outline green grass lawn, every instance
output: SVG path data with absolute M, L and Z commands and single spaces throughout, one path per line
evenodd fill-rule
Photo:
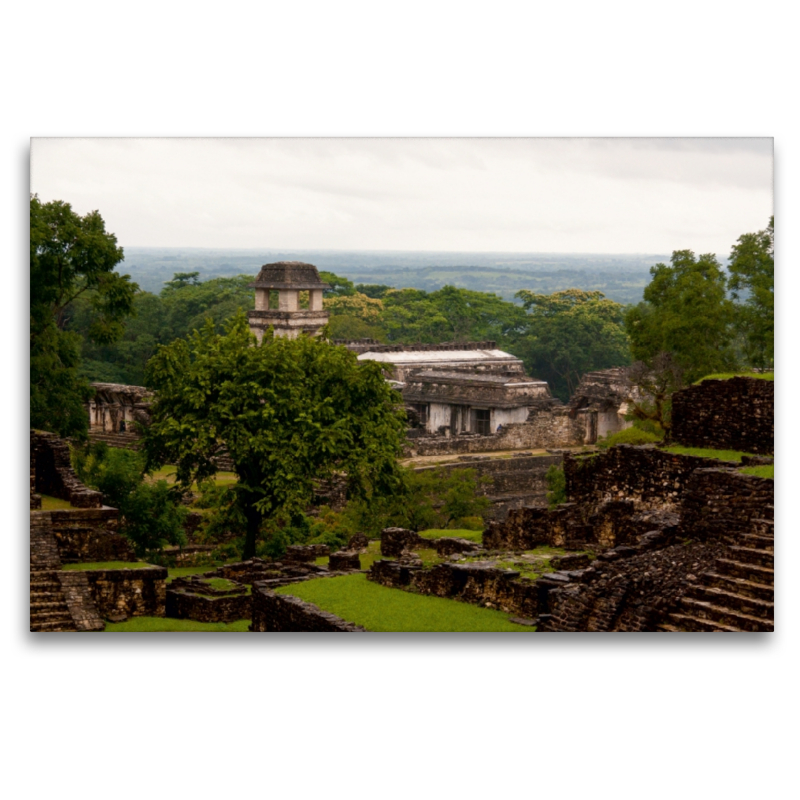
M 737 372 L 733 373 L 719 373 L 708 375 L 695 382 L 696 385 L 706 380 L 727 380 L 736 377 L 745 377 L 765 380 L 774 381 L 774 372 L 763 373 L 741 372 Z
M 451 599 L 425 596 L 383 586 L 367 581 L 365 574 L 358 573 L 342 577 L 317 579 L 276 589 L 278 593 L 296 596 L 346 620 L 362 626 L 371 631 L 388 632 L 460 632 L 465 631 L 510 632 L 531 632 L 534 628 L 514 624 L 508 621 L 507 613 L 470 605 Z
M 741 461 L 742 456 L 748 455 L 751 456 L 754 454 L 730 450 L 721 450 L 687 447 L 673 445 L 662 449 L 667 452 L 682 455 L 688 455 L 697 456 L 705 458 L 714 458 L 727 461 Z
M 214 565 L 206 565 L 204 566 L 199 566 L 173 567 L 168 568 L 168 574 L 167 583 L 171 582 L 174 578 L 191 576 L 192 575 L 204 573 L 215 569 Z
M 157 566 L 143 562 L 132 562 L 112 561 L 110 562 L 98 562 L 69 564 L 63 565 L 62 569 L 72 571 L 95 570 L 139 569 Z
M 154 481 L 165 480 L 169 483 L 175 483 L 176 466 L 172 465 L 166 465 L 151 473 L 149 477 Z M 217 485 L 222 486 L 230 485 L 239 481 L 237 476 L 234 472 L 220 471 L 215 474 L 214 479 Z M 197 484 L 192 484 L 192 491 L 198 491 Z
M 739 468 L 739 471 L 745 474 L 751 475 L 763 478 L 766 478 L 774 480 L 774 464 L 772 465 L 763 465 Z
M 425 538 L 434 539 L 446 537 L 452 537 L 463 538 L 477 543 L 482 544 L 483 530 L 455 529 L 431 529 L 419 532 L 419 535 Z
M 66 510 L 74 508 L 69 501 L 45 495 L 41 495 L 42 501 L 41 510 L 45 511 L 60 510 Z
M 250 620 L 241 620 L 230 623 L 205 623 L 187 620 L 157 617 L 132 617 L 124 622 L 118 623 L 106 622 L 105 632 L 193 632 L 197 631 L 208 632 L 247 632 L 250 624 Z

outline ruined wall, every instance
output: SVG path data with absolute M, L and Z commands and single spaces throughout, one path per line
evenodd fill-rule
M 755 378 L 736 377 L 728 380 L 708 380 L 674 394 L 672 400 L 672 435 L 675 442 L 688 446 L 718 449 L 728 449 L 763 454 L 774 453 L 774 382 Z
M 641 446 L 619 445 L 606 451 L 588 456 L 564 456 L 564 467 L 567 495 L 570 501 L 596 506 L 612 500 L 623 499 L 632 500 L 638 508 L 655 508 L 674 509 L 678 506 L 688 478 L 697 469 L 715 466 L 735 466 L 735 462 L 726 462 L 692 456 L 672 454 L 648 445 Z
M 680 532 L 682 536 L 701 540 L 730 542 L 740 539 L 742 535 L 752 533 L 757 527 L 758 520 L 772 519 L 774 502 L 774 481 L 729 470 L 707 468 L 697 470 L 689 477 L 683 499 Z
M 250 630 L 256 632 L 365 632 L 364 628 L 347 622 L 332 614 L 323 611 L 317 607 L 290 595 L 278 595 L 257 582 L 253 585 L 252 606 L 252 619 Z
M 193 593 L 169 589 L 166 593 L 166 616 L 171 618 L 186 619 L 202 622 L 230 622 L 251 618 L 252 596 L 247 594 L 235 596 L 207 597 Z
M 415 439 L 413 443 L 418 455 L 440 455 L 526 449 L 540 449 L 579 446 L 584 443 L 586 428 L 584 419 L 579 415 L 574 418 L 570 417 L 569 409 L 559 408 L 551 410 L 531 411 L 526 422 L 505 425 L 500 432 L 486 436 L 470 435 L 466 436 L 436 437 Z
M 545 545 L 570 549 L 599 551 L 635 543 L 648 532 L 674 530 L 679 519 L 675 514 L 660 509 L 656 511 L 638 510 L 632 501 L 623 499 L 594 506 L 589 506 L 573 503 L 563 503 L 551 510 L 544 506 L 523 508 L 510 511 L 507 519 L 502 523 L 490 522 L 483 534 L 483 544 L 486 549 L 524 551 Z
M 519 454 L 509 458 L 492 458 L 488 456 L 462 456 L 458 463 L 416 468 L 417 472 L 430 469 L 441 470 L 446 473 L 462 469 L 472 469 L 476 471 L 478 478 L 489 478 L 490 482 L 478 484 L 477 493 L 488 497 L 492 501 L 492 505 L 487 511 L 487 518 L 500 521 L 506 518 L 509 510 L 528 505 L 542 504 L 546 502 L 547 487 L 545 476 L 551 465 L 561 465 L 562 455 L 534 456 L 527 454 Z
M 112 618 L 136 616 L 165 616 L 167 568 L 153 566 L 139 569 L 93 570 L 82 571 L 86 576 L 92 597 L 101 616 L 106 619 Z
M 692 542 L 685 544 L 677 544 L 661 549 L 633 553 L 630 557 L 608 561 L 599 558 L 574 581 L 547 594 L 548 613 L 540 617 L 538 631 L 623 631 L 628 632 L 655 631 L 700 574 L 712 568 L 725 549 L 720 545 Z
M 52 433 L 30 430 L 30 451 L 31 471 L 34 476 L 36 492 L 65 500 L 80 508 L 99 508 L 102 504 L 102 494 L 87 487 L 79 481 L 71 466 L 69 443 Z

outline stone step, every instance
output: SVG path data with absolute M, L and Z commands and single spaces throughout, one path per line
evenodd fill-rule
M 716 623 L 707 619 L 699 618 L 687 614 L 673 613 L 669 616 L 675 629 L 680 632 L 741 632 L 739 629 Z
M 77 629 L 70 617 L 62 621 L 31 622 L 30 627 L 31 632 L 76 632 Z
M 31 621 L 44 621 L 63 618 L 73 620 L 65 603 L 58 607 L 57 606 L 47 609 L 31 609 L 30 616 Z
M 711 603 L 716 606 L 729 609 L 743 615 L 772 620 L 774 619 L 774 602 L 743 595 L 717 587 L 698 586 L 694 589 L 691 596 L 696 599 Z
M 743 579 L 764 585 L 774 585 L 774 571 L 773 569 L 721 558 L 716 561 L 715 569 L 718 574 L 726 575 Z
M 743 631 L 774 631 L 774 621 L 740 613 L 731 609 L 716 605 L 710 602 L 684 596 L 681 600 L 682 609 L 690 616 L 711 621 L 724 626 Z
M 32 600 L 30 603 L 30 610 L 32 615 L 35 613 L 39 614 L 40 613 L 55 610 L 63 611 L 68 609 L 66 602 L 62 599 L 40 600 Z
M 702 575 L 705 586 L 718 588 L 735 594 L 773 602 L 774 598 L 774 586 L 755 582 L 748 580 L 727 575 L 722 575 L 715 572 L 707 572 Z
M 742 538 L 742 544 L 747 548 L 763 550 L 771 552 L 774 552 L 774 537 L 765 536 L 758 534 L 745 534 Z
M 729 547 L 732 559 L 740 563 L 754 564 L 763 567 L 774 568 L 774 552 L 766 550 L 752 548 L 733 545 Z

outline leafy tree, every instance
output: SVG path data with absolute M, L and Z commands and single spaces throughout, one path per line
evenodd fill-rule
M 449 471 L 442 468 L 407 472 L 407 493 L 392 515 L 393 524 L 417 531 L 429 528 L 446 528 L 466 518 L 482 516 L 491 503 L 487 497 L 478 493 L 479 484 L 491 482 L 491 478 L 478 478 L 475 469 L 461 469 Z
M 356 292 L 353 282 L 346 278 L 339 276 L 332 272 L 328 271 L 319 271 L 320 278 L 323 283 L 328 283 L 331 288 L 324 290 L 324 297 L 341 296 L 347 296 L 355 294 Z
M 92 395 L 88 382 L 79 372 L 82 337 L 66 330 L 71 306 L 81 300 L 91 309 L 91 315 L 86 327 L 86 337 L 96 343 L 110 343 L 122 334 L 124 318 L 133 312 L 133 299 L 137 286 L 127 275 L 119 275 L 114 269 L 124 256 L 115 236 L 105 230 L 103 219 L 96 210 L 81 216 L 72 211 L 70 204 L 60 201 L 42 203 L 36 195 L 30 196 L 30 397 L 32 426 L 53 430 L 62 435 L 85 435 L 89 422 L 83 404 Z
M 661 352 L 671 353 L 675 361 L 683 370 L 688 383 L 706 374 L 728 371 L 736 367 L 736 358 L 733 348 L 733 305 L 726 295 L 726 278 L 715 256 L 707 253 L 696 258 L 692 250 L 673 251 L 670 266 L 660 263 L 651 268 L 652 281 L 644 290 L 644 302 L 626 312 L 625 327 L 630 337 L 632 356 L 649 364 Z
M 763 368 L 772 366 L 774 359 L 774 217 L 771 217 L 767 228 L 756 233 L 744 234 L 732 248 L 730 263 L 728 268 L 730 276 L 728 285 L 735 302 L 735 317 L 737 329 L 743 334 L 745 342 L 745 353 L 750 365 Z
M 520 299 L 527 314 L 526 331 L 520 338 L 516 353 L 523 358 L 529 373 L 547 381 L 555 395 L 566 401 L 572 395 L 582 375 L 590 371 L 625 365 L 630 361 L 628 340 L 622 325 L 624 306 L 606 298 L 601 292 L 570 289 L 547 295 L 521 289 L 515 296 Z
M 329 324 L 328 334 L 331 339 L 350 339 L 373 338 L 381 341 L 384 335 L 379 323 L 383 307 L 381 300 L 372 298 L 358 292 L 345 295 L 335 295 L 324 298 L 324 308 L 331 313 Z
M 439 290 L 431 293 L 416 289 L 388 290 L 383 297 L 384 309 L 381 320 L 389 342 L 413 343 L 417 342 L 470 341 L 491 339 L 503 344 L 512 342 L 524 325 L 525 315 L 521 308 L 495 295 L 463 289 L 452 286 L 446 286 Z
M 357 284 L 355 287 L 356 291 L 369 297 L 375 299 L 382 299 L 387 292 L 393 288 L 389 285 L 377 284 Z
M 385 382 L 380 364 L 359 361 L 352 352 L 305 335 L 296 339 L 264 337 L 260 346 L 250 332 L 244 314 L 238 314 L 220 335 L 211 323 L 188 338 L 160 348 L 148 366 L 148 384 L 158 392 L 151 409 L 152 423 L 144 440 L 149 464 L 175 463 L 178 480 L 184 487 L 215 474 L 214 455 L 224 446 L 233 461 L 239 479 L 235 486 L 236 504 L 248 522 L 243 557 L 253 557 L 263 521 L 289 520 L 306 509 L 313 498 L 315 481 L 346 473 L 349 493 L 355 498 L 392 493 L 402 485 L 397 462 L 404 440 L 404 417 L 399 396 Z

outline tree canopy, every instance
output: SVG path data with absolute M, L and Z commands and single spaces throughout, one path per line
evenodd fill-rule
M 523 358 L 530 374 L 547 381 L 555 395 L 566 401 L 572 395 L 582 375 L 590 371 L 625 365 L 630 362 L 628 340 L 622 324 L 624 309 L 622 305 L 606 298 L 601 292 L 571 289 L 547 295 L 521 289 L 515 296 L 521 300 L 527 314 L 524 333 L 519 339 L 515 354 Z
M 396 458 L 402 453 L 405 425 L 400 396 L 388 386 L 379 363 L 358 361 L 354 353 L 305 335 L 295 339 L 265 337 L 259 346 L 250 331 L 245 316 L 239 313 L 221 335 L 210 322 L 189 337 L 160 347 L 148 366 L 148 382 L 157 392 L 152 408 L 152 423 L 144 439 L 149 466 L 170 462 L 177 466 L 177 479 L 184 487 L 215 474 L 214 456 L 222 447 L 229 453 L 239 479 L 235 487 L 236 503 L 248 521 L 244 557 L 253 557 L 263 520 L 287 520 L 307 507 L 313 498 L 316 482 L 344 474 L 352 497 L 367 497 L 395 492 L 402 483 Z
M 763 368 L 772 366 L 774 359 L 774 217 L 771 217 L 767 228 L 761 231 L 742 235 L 732 249 L 728 270 L 730 274 L 729 288 L 736 303 L 734 310 L 737 327 L 744 338 L 744 351 L 750 366 Z
M 729 370 L 736 366 L 736 355 L 734 350 L 733 305 L 727 296 L 726 276 L 713 253 L 697 256 L 690 250 L 673 251 L 670 266 L 660 263 L 651 268 L 652 281 L 644 290 L 644 302 L 630 309 L 625 316 L 625 325 L 630 338 L 633 357 L 650 365 L 658 353 L 669 352 L 683 372 L 686 381 L 691 382 L 707 374 Z
M 30 406 L 32 426 L 54 431 L 62 435 L 84 435 L 89 425 L 83 403 L 92 395 L 88 382 L 79 372 L 82 340 L 80 335 L 66 330 L 72 310 L 80 303 L 87 309 L 85 339 L 98 344 L 110 344 L 123 334 L 123 320 L 133 312 L 134 295 L 138 287 L 127 275 L 121 275 L 113 270 L 123 258 L 123 252 L 113 234 L 106 231 L 104 221 L 97 210 L 80 217 L 69 204 L 61 201 L 42 203 L 36 195 L 30 196 Z

